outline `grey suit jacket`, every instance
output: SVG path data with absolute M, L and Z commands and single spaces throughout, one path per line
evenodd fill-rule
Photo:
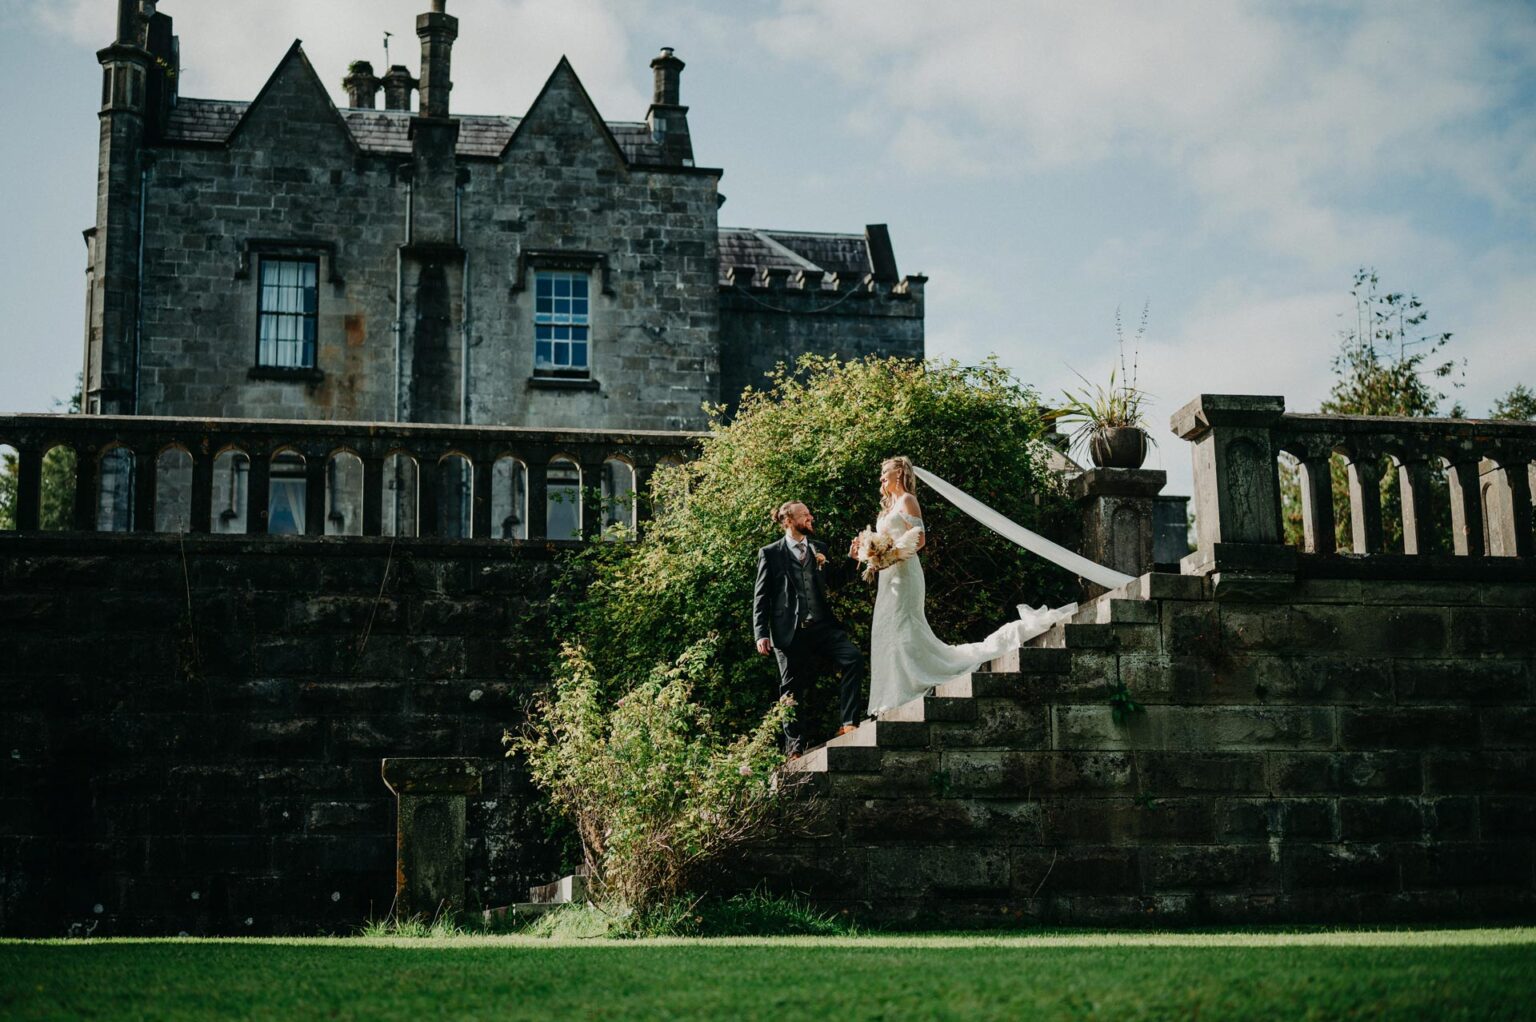
M 755 639 L 770 638 L 775 648 L 786 649 L 792 643 L 802 615 L 799 605 L 799 594 L 792 580 L 793 556 L 783 540 L 761 547 L 758 553 L 756 582 L 754 593 L 753 622 Z M 827 593 L 825 577 L 826 568 L 813 573 L 814 582 L 830 615 L 831 602 Z M 810 557 L 819 552 L 825 556 L 826 546 L 812 538 L 809 542 Z M 837 625 L 836 617 L 829 617 L 829 624 Z M 826 569 L 833 567 L 829 558 Z

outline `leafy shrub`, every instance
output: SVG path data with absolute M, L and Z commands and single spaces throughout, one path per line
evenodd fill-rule
M 859 928 L 844 916 L 822 912 L 799 896 L 781 897 L 754 890 L 724 898 L 712 896 L 696 899 L 677 899 L 644 912 L 611 912 L 589 904 L 564 905 L 529 923 L 522 931 L 523 935 L 560 939 L 627 938 L 684 936 L 697 937 L 766 936 L 844 936 L 858 934 Z
M 713 647 L 712 636 L 695 643 L 672 665 L 655 668 L 641 683 L 623 687 L 623 695 L 610 702 L 611 684 L 602 684 L 581 648 L 567 645 L 553 692 L 544 698 L 523 735 L 505 737 L 510 754 L 525 754 L 532 779 L 575 824 L 598 896 L 606 905 L 621 906 L 641 916 L 678 899 L 701 869 L 730 849 L 767 833 L 789 800 L 796 774 L 781 779 L 778 735 L 793 705 L 777 702 L 748 733 L 731 739 L 720 734 L 712 714 L 692 700 L 694 682 L 707 672 Z
M 800 499 L 810 506 L 832 561 L 843 561 L 849 540 L 878 515 L 878 472 L 882 459 L 903 453 L 1021 524 L 1046 533 L 1058 531 L 1065 500 L 1059 480 L 1045 467 L 1049 449 L 1040 441 L 1047 428 L 1037 396 L 993 361 L 979 366 L 874 358 L 850 363 L 808 355 L 791 372 L 781 367 L 763 391 L 748 390 L 729 422 L 719 408 L 697 460 L 656 471 L 649 495 L 653 516 L 642 543 L 591 545 L 568 584 L 566 634 L 578 637 L 597 675 L 613 678 L 642 677 L 654 663 L 673 661 L 702 634 L 724 637 L 698 697 L 726 722 L 743 730 L 759 717 L 777 689 L 775 662 L 753 650 L 751 600 L 757 548 L 778 536 L 768 512 L 786 499 Z M 1065 602 L 1075 583 L 1067 573 L 1030 555 L 934 496 L 922 506 L 930 532 L 924 557 L 930 623 L 950 642 L 978 640 L 1013 615 L 1016 603 Z M 832 604 L 856 643 L 867 650 L 873 588 L 850 579 L 831 593 Z

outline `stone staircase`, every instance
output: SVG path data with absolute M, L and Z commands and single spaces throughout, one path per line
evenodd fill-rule
M 955 748 L 1043 748 L 1049 744 L 1051 720 L 1030 708 L 1046 701 L 1105 700 L 1118 677 L 1113 665 L 1104 659 L 1122 653 L 1155 653 L 1160 649 L 1161 599 L 1199 600 L 1203 595 L 1201 578 L 1150 573 L 1083 604 L 1070 621 L 1060 622 L 1025 646 L 989 663 L 984 669 L 939 686 L 931 693 L 868 719 L 853 732 L 809 749 L 786 766 L 788 771 L 860 776 L 861 784 L 838 784 L 835 790 L 851 787 L 885 787 L 878 778 L 889 772 L 911 771 L 915 762 L 926 761 L 936 771 L 940 763 L 920 754 Z

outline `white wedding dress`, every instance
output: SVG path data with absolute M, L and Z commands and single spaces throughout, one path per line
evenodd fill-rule
M 928 624 L 925 609 L 925 579 L 916 549 L 924 528 L 922 520 L 893 509 L 881 516 L 875 528 L 891 537 L 895 545 L 911 555 L 879 573 L 871 639 L 871 681 L 869 711 L 872 716 L 922 696 L 938 685 L 969 674 L 987 662 L 1017 648 L 1076 611 L 1076 603 L 1055 609 L 1019 607 L 1021 619 L 1009 622 L 979 642 L 948 645 L 938 639 Z

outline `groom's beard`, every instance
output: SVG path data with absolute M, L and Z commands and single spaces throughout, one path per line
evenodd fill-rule
M 804 537 L 811 537 L 814 533 L 814 528 L 810 525 L 800 526 L 798 530 Z

